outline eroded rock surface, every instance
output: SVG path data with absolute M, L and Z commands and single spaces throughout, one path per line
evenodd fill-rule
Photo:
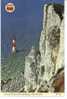
M 56 75 L 57 71 L 62 68 L 64 67 L 64 22 L 63 11 L 63 7 L 62 5 L 54 4 L 56 5 L 48 4 L 50 5 L 45 5 L 44 8 L 43 25 L 43 29 L 41 33 L 39 44 L 39 51 L 37 52 L 39 52 L 38 54 L 34 48 L 34 50 L 32 56 L 30 51 L 29 55 L 26 57 L 25 66 L 25 76 L 26 80 L 25 81 L 25 85 L 26 91 L 29 91 L 30 87 L 31 87 L 33 91 L 34 89 L 39 92 L 39 89 L 42 91 L 46 92 L 51 91 L 49 92 L 53 91 L 54 93 L 54 87 L 52 85 L 53 78 L 51 82 L 51 78 L 55 75 Z M 32 75 L 33 73 L 33 77 Z M 30 86 L 32 85 L 32 87 Z

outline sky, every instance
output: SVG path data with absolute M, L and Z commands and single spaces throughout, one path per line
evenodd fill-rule
M 60 3 L 64 4 L 64 0 L 2 0 L 1 3 L 1 46 L 2 56 L 6 57 L 9 56 L 9 55 L 11 51 L 11 42 L 14 36 L 16 37 L 17 47 L 17 49 L 30 49 L 32 45 L 36 46 L 38 43 L 39 37 L 40 39 L 40 34 L 42 30 L 42 26 L 43 14 L 43 7 L 45 3 L 52 3 L 50 2 Z M 15 9 L 14 13 L 10 14 L 6 12 L 4 8 L 5 8 L 5 5 L 9 2 L 15 3 L 14 4 L 16 9 Z

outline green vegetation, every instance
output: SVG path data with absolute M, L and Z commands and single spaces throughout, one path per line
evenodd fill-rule
M 13 79 L 17 76 L 20 75 L 21 72 L 24 73 L 24 56 L 21 54 L 14 54 L 16 55 L 12 55 L 5 60 L 5 64 L 2 64 L 1 67 L 1 80 L 4 80 Z

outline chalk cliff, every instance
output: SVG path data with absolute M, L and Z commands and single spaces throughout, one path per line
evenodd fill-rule
M 36 51 L 34 47 L 32 47 L 31 51 L 29 53 L 25 58 L 25 69 L 24 73 L 25 81 L 25 91 L 40 91 L 40 90 L 45 92 L 48 91 L 53 92 L 54 90 L 54 88 L 52 86 L 52 80 L 51 80 L 53 76 L 55 76 L 59 69 L 64 68 L 64 15 L 63 17 L 64 13 L 64 7 L 62 5 L 56 4 L 46 4 L 44 7 L 43 13 L 44 11 L 43 20 L 43 29 L 40 36 L 39 46 L 39 50 Z

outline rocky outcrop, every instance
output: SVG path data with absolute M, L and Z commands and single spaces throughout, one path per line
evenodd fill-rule
M 21 71 L 19 76 L 18 74 L 14 79 L 2 80 L 1 83 L 1 91 L 4 92 L 22 92 L 20 91 L 24 92 L 24 77 L 22 72 Z
M 51 82 L 51 78 L 55 75 L 56 75 L 57 71 L 62 68 L 64 67 L 64 19 L 63 12 L 64 10 L 62 5 L 54 4 L 55 5 L 51 4 L 47 4 L 49 5 L 45 5 L 44 8 L 43 25 L 43 29 L 41 33 L 39 44 L 39 50 L 37 51 L 36 52 L 35 48 L 32 48 L 28 56 L 26 56 L 25 63 L 25 91 L 30 91 L 32 90 L 39 91 L 39 89 L 44 92 L 49 91 L 51 92 L 54 91 L 54 87 L 52 86 L 52 82 L 54 78 L 53 78 Z
M 64 92 L 64 71 L 62 67 L 61 69 L 59 69 L 55 76 L 54 76 L 52 85 L 54 88 L 54 92 Z
M 31 89 L 35 90 L 36 86 L 36 75 L 35 77 L 36 73 L 36 68 L 35 55 L 35 50 L 32 46 L 32 48 L 29 54 L 26 58 L 25 63 L 25 69 L 24 73 L 26 74 L 24 74 L 25 80 L 25 92 L 26 90 L 30 91 Z

